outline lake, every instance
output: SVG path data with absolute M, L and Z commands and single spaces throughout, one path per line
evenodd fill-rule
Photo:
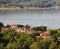
M 7 24 L 22 24 L 26 25 L 27 24 L 31 26 L 35 26 L 44 25 L 48 26 L 50 28 L 60 28 L 60 10 L 56 9 L 46 10 L 39 10 L 35 9 L 35 10 L 30 9 L 32 10 L 22 9 L 20 10 L 14 10 L 16 11 L 12 10 L 0 10 L 0 22 L 2 22 L 6 25 Z

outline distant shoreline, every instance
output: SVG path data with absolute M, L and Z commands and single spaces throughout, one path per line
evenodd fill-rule
M 31 7 L 27 7 L 22 9 L 27 9 L 38 10 L 43 10 L 54 9 L 52 8 L 39 8 Z
M 20 8 L 18 7 L 13 8 L 9 7 L 10 8 L 6 7 L 8 8 L 0 8 L 0 10 L 20 10 Z
M 44 10 L 55 9 L 60 9 L 60 6 L 56 6 L 52 7 L 48 7 L 44 8 L 32 7 L 26 7 L 22 9 L 38 9 L 36 10 L 40 9 L 38 10 Z
M 36 10 L 44 10 L 55 9 L 60 9 L 60 7 L 54 7 L 48 8 L 50 7 L 44 8 L 39 8 L 35 7 L 37 8 L 33 7 L 27 7 L 23 8 L 17 7 L 13 8 L 15 7 L 11 8 L 13 7 L 6 7 L 4 8 L 0 8 L 0 10 L 16 10 L 25 9 Z
M 0 8 L 0 10 L 18 10 L 22 9 L 31 10 L 48 10 L 53 8 Z

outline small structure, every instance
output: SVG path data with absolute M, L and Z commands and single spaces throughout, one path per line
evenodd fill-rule
M 46 32 L 44 32 L 39 35 L 43 37 L 41 38 L 50 38 L 49 34 Z
M 19 33 L 23 33 L 32 34 L 33 30 L 29 29 L 27 29 L 27 28 L 23 26 L 24 27 L 17 27 L 17 25 L 15 24 L 10 24 L 12 25 L 9 24 L 2 28 L 2 31 L 6 31 L 9 30 L 14 31 L 18 33 L 21 32 Z
M 42 32 L 39 36 L 36 36 L 37 41 L 38 40 L 42 38 L 51 38 L 51 36 L 48 36 L 50 35 L 46 32 Z

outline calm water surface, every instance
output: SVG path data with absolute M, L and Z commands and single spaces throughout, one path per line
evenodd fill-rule
M 1 11 L 0 9 L 0 22 L 2 22 L 6 25 L 7 24 L 25 24 L 23 25 L 29 24 L 31 26 L 44 25 L 46 25 L 50 28 L 60 28 L 60 10 L 23 10 L 22 8 L 22 10 L 8 11 Z

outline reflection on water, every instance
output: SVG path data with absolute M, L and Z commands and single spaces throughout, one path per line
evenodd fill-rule
M 41 25 L 46 25 L 51 28 L 57 28 L 55 27 L 59 28 L 60 26 L 60 22 L 59 24 L 60 18 L 60 10 L 25 10 L 21 9 L 23 10 L 10 11 L 0 11 L 0 21 L 4 23 L 5 24 L 28 24 L 32 26 Z

